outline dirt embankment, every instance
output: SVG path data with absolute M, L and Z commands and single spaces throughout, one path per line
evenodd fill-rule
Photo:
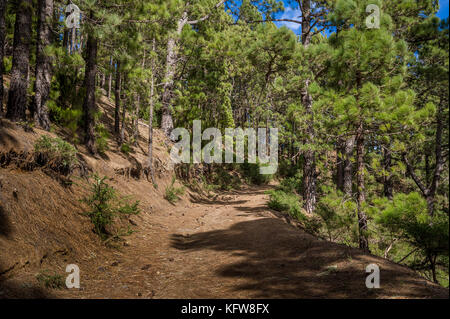
M 34 297 L 57 298 L 449 298 L 448 291 L 420 277 L 411 270 L 378 257 L 364 255 L 360 250 L 319 240 L 292 225 L 281 215 L 267 208 L 265 191 L 270 187 L 250 187 L 209 198 L 190 191 L 174 206 L 164 199 L 164 191 L 173 176 L 164 139 L 160 133 L 156 131 L 155 162 L 158 189 L 144 178 L 139 179 L 119 174 L 146 162 L 147 127 L 142 124 L 140 140 L 133 154 L 122 155 L 114 141 L 110 141 L 110 150 L 102 157 L 90 157 L 80 146 L 80 160 L 91 170 L 110 177 L 111 183 L 120 193 L 141 201 L 142 214 L 130 218 L 129 223 L 135 230 L 118 249 L 106 248 L 93 232 L 89 219 L 82 214 L 87 208 L 78 200 L 86 194 L 84 178 L 74 178 L 74 185 L 68 186 L 40 169 L 29 171 L 19 168 L 11 163 L 0 168 L 0 298 Z M 35 140 L 42 134 L 50 134 L 36 129 L 31 133 L 4 120 L 0 121 L 0 152 L 19 151 L 31 151 Z M 81 272 L 81 289 L 48 289 L 41 286 L 34 276 L 39 272 L 50 269 L 64 276 L 67 264 L 77 264 Z M 381 268 L 381 289 L 367 289 L 365 285 L 365 267 L 374 262 Z M 100 105 L 105 111 L 113 107 L 103 98 Z M 105 124 L 112 123 L 112 119 L 107 111 L 104 120 Z M 56 132 L 64 137 L 65 132 Z

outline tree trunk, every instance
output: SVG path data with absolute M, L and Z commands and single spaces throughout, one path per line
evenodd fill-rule
M 303 196 L 305 203 L 305 209 L 310 215 L 314 211 L 316 203 L 316 171 L 315 152 L 309 148 L 304 155 L 303 180 L 303 186 L 304 192 Z M 311 80 L 306 78 L 303 89 L 301 93 L 303 106 L 307 117 L 307 126 L 306 143 L 311 147 L 315 141 L 315 133 L 313 125 L 314 123 L 314 116 L 312 108 L 313 100 L 309 92 L 309 88 Z M 302 44 L 306 49 L 308 47 L 311 41 L 311 34 L 310 32 L 312 19 L 311 14 L 311 0 L 305 0 L 302 4 L 302 36 L 301 34 Z
M 353 191 L 352 187 L 353 185 L 352 181 L 353 175 L 353 164 L 352 159 L 354 151 L 355 143 L 355 137 L 350 137 L 345 141 L 344 150 L 344 157 L 343 180 L 343 188 L 344 194 L 348 197 L 352 197 L 353 195 Z
M 363 126 L 362 122 L 359 126 L 356 139 L 357 149 L 357 210 L 359 230 L 359 248 L 363 249 L 364 251 L 369 252 L 368 238 L 367 229 L 367 217 L 364 211 L 363 207 L 365 203 L 365 199 L 364 164 L 364 137 Z
M 4 91 L 3 81 L 4 63 L 3 64 L 4 57 L 4 53 L 5 35 L 6 31 L 5 22 L 5 17 L 7 1 L 5 0 L 0 0 L 0 115 L 4 114 L 3 113 L 3 109 Z
M 64 22 L 63 42 L 63 47 L 66 51 L 70 53 L 69 50 L 68 46 L 69 42 L 69 30 L 65 24 Z M 65 12 L 67 4 L 68 6 L 70 2 L 71 1 L 67 1 L 65 6 L 63 6 L 64 20 L 65 22 L 69 14 L 66 12 Z
M 120 93 L 121 83 L 121 82 L 120 62 L 117 62 L 116 70 L 115 89 L 115 115 L 114 120 L 115 118 L 114 125 L 114 130 L 115 134 L 119 134 L 120 128 L 120 99 L 121 91 Z
M 393 197 L 393 186 L 391 170 L 392 162 L 392 157 L 391 150 L 386 147 L 384 149 L 384 158 L 383 162 L 384 166 L 384 196 L 388 198 L 388 199 L 392 199 Z
M 341 138 L 339 138 L 337 142 L 336 152 L 337 154 L 337 158 L 336 179 L 336 185 L 337 189 L 343 191 L 343 187 L 344 181 L 343 183 L 344 173 L 344 147 L 343 142 Z
M 120 144 L 122 145 L 125 141 L 125 134 L 126 116 L 126 105 L 128 101 L 128 99 L 125 99 L 125 103 L 123 103 L 122 108 L 122 121 L 120 131 Z
M 84 128 L 85 138 L 85 144 L 90 152 L 94 154 L 96 153 L 95 140 L 95 122 L 94 116 L 96 109 L 95 91 L 96 87 L 95 84 L 97 69 L 97 60 L 98 40 L 93 34 L 89 34 L 88 36 L 86 52 L 86 61 L 84 85 L 86 90 L 86 94 L 83 105 Z M 90 15 L 92 16 L 92 11 Z
M 155 185 L 155 180 L 153 166 L 153 127 L 154 105 L 154 75 L 155 69 L 154 62 L 154 58 L 152 58 L 152 62 L 151 85 L 150 89 L 149 122 L 149 131 L 148 154 L 148 163 L 151 179 L 153 184 Z M 153 39 L 152 49 L 154 53 L 155 51 L 155 39 Z
M 14 30 L 13 59 L 12 63 L 10 87 L 7 108 L 7 113 L 6 117 L 14 121 L 26 120 L 27 95 L 29 72 L 29 65 L 31 38 L 32 12 L 32 0 L 19 0 L 16 5 L 16 18 Z
M 172 94 L 174 82 L 174 78 L 176 70 L 177 65 L 178 53 L 178 41 L 181 34 L 183 28 L 188 21 L 187 16 L 187 12 L 183 12 L 182 17 L 178 20 L 176 34 L 170 37 L 169 38 L 167 46 L 166 69 L 165 73 L 162 97 L 162 117 L 161 128 L 166 136 L 169 137 L 174 127 L 172 112 Z
M 108 85 L 107 96 L 109 100 L 111 97 L 112 83 L 113 65 L 112 58 L 111 56 L 110 61 L 109 71 L 108 78 Z
M 136 147 L 138 143 L 139 133 L 139 121 L 140 103 L 140 95 L 138 94 L 136 94 L 136 100 L 135 98 L 136 103 L 135 108 L 135 116 L 134 129 L 133 136 L 134 144 Z
M 39 0 L 38 7 L 38 31 L 36 53 L 36 69 L 35 96 L 34 96 L 32 109 L 34 113 L 34 119 L 36 124 L 46 130 L 50 130 L 50 123 L 47 108 L 45 104 L 49 96 L 51 81 L 51 58 L 45 52 L 45 48 L 50 45 L 52 37 L 51 30 L 51 20 L 53 16 L 53 0 Z

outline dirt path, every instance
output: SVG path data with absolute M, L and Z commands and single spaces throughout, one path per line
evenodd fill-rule
M 117 259 L 91 273 L 84 275 L 82 284 L 84 288 L 80 291 L 64 291 L 61 297 L 102 298 L 320 298 L 448 298 L 448 290 L 439 287 L 421 278 L 406 268 L 376 257 L 363 255 L 359 250 L 319 240 L 290 225 L 282 218 L 267 208 L 266 186 L 224 194 L 211 201 L 193 198 L 191 203 L 186 202 L 166 209 L 143 217 L 140 231 L 129 238 L 127 247 L 116 255 Z M 371 263 L 377 263 L 381 269 L 381 289 L 367 289 L 365 285 L 365 267 Z M 327 273 L 330 265 L 335 270 Z

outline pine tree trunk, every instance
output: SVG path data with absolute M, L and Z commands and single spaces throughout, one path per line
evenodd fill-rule
M 134 128 L 133 137 L 135 147 L 138 143 L 139 133 L 139 122 L 140 104 L 140 95 L 138 94 L 136 94 L 136 100 L 135 98 L 136 103 L 135 110 L 135 117 Z
M 70 54 L 74 54 L 76 51 L 76 29 L 75 27 L 71 29 L 71 33 L 70 48 Z
M 32 107 L 34 114 L 34 119 L 36 124 L 46 130 L 50 130 L 50 123 L 47 108 L 45 104 L 49 96 L 51 80 L 51 59 L 45 52 L 45 48 L 50 45 L 52 37 L 51 30 L 51 20 L 53 16 L 53 0 L 39 0 L 38 7 L 38 30 L 36 54 L 36 71 L 35 94 Z
M 4 62 L 3 64 L 4 57 L 4 53 L 5 35 L 6 31 L 5 24 L 5 17 L 7 1 L 5 0 L 0 0 L 0 115 L 4 114 L 3 113 L 4 88 L 3 82 Z
M 304 155 L 303 180 L 303 188 L 304 192 L 303 197 L 305 204 L 305 209 L 309 214 L 313 213 L 316 203 L 316 171 L 315 152 L 309 148 Z M 309 88 L 311 81 L 310 79 L 305 79 L 304 87 L 301 93 L 303 106 L 307 117 L 307 122 L 306 143 L 311 147 L 315 141 L 314 120 L 314 116 L 312 108 L 313 100 L 309 92 Z M 311 11 L 311 0 L 306 0 L 302 2 L 302 36 L 301 34 L 302 44 L 306 49 L 310 44 L 311 40 L 311 24 L 312 20 Z
M 153 128 L 154 106 L 154 79 L 155 65 L 154 58 L 152 58 L 152 62 L 151 69 L 152 67 L 151 80 L 150 94 L 149 117 L 149 130 L 148 153 L 148 163 L 150 174 L 151 179 L 153 184 L 155 185 L 155 180 L 153 166 Z M 154 37 L 153 39 L 152 48 L 153 52 L 155 52 L 155 47 L 156 45 Z
M 63 48 L 67 51 L 65 52 L 69 52 L 68 44 L 69 42 L 69 30 L 65 24 L 64 23 L 63 41 Z M 69 6 L 70 2 L 71 1 L 67 1 L 64 7 L 63 6 L 64 20 L 65 22 L 69 14 L 66 12 L 65 11 L 68 4 Z
M 343 191 L 343 187 L 344 181 L 343 183 L 344 175 L 344 150 L 343 141 L 340 137 L 337 142 L 336 153 L 337 153 L 337 157 L 336 178 L 336 186 L 338 190 Z
M 178 40 L 181 34 L 183 28 L 188 21 L 186 12 L 184 12 L 182 16 L 178 21 L 176 35 L 169 37 L 167 46 L 166 69 L 165 73 L 162 97 L 162 117 L 161 128 L 166 136 L 169 137 L 174 127 L 172 111 L 172 94 L 174 82 L 174 78 L 176 70 L 177 65 L 178 53 Z
M 112 57 L 110 57 L 110 61 L 108 77 L 108 83 L 107 96 L 109 100 L 111 98 L 112 84 L 113 65 Z
M 353 197 L 353 191 L 352 187 L 353 185 L 352 181 L 353 175 L 353 166 L 352 159 L 354 151 L 355 141 L 355 137 L 350 137 L 345 141 L 344 150 L 344 156 L 343 179 L 343 190 L 345 195 L 349 197 Z
M 120 97 L 121 91 L 120 93 L 121 83 L 121 73 L 119 67 L 120 69 L 120 62 L 117 62 L 116 76 L 115 83 L 115 113 L 114 120 L 115 118 L 114 125 L 114 130 L 115 134 L 119 134 L 120 128 L 120 103 L 121 105 Z
M 83 105 L 84 128 L 85 138 L 85 144 L 90 152 L 94 154 L 96 153 L 95 140 L 95 122 L 94 115 L 96 111 L 96 106 L 95 93 L 96 87 L 95 85 L 97 69 L 97 59 L 98 41 L 93 34 L 89 34 L 88 36 L 86 52 L 86 61 L 84 85 L 86 90 L 86 94 Z
M 126 116 L 126 105 L 128 101 L 128 99 L 125 99 L 125 103 L 123 103 L 122 108 L 122 115 L 120 133 L 120 144 L 122 145 L 125 141 L 125 134 Z
M 303 182 L 304 192 L 303 196 L 305 203 L 305 210 L 310 214 L 314 212 L 316 201 L 316 171 L 315 154 L 313 150 L 309 149 L 305 151 L 304 157 L 303 178 Z M 313 116 L 312 107 L 312 99 L 310 94 L 306 92 L 307 90 L 306 88 L 303 96 L 302 101 L 307 113 L 308 117 L 307 140 L 307 144 L 311 147 L 314 142 Z M 309 87 L 309 80 L 306 81 L 306 86 Z
M 13 59 L 11 73 L 11 78 L 7 108 L 7 112 L 6 117 L 14 121 L 26 120 L 27 94 L 29 74 L 29 65 L 31 38 L 32 12 L 32 0 L 19 0 L 16 5 L 16 18 L 14 30 Z
M 364 137 L 363 126 L 362 122 L 359 126 L 356 139 L 357 149 L 357 210 L 359 230 L 359 248 L 363 249 L 364 251 L 369 252 L 368 238 L 367 233 L 367 217 L 364 211 L 363 207 L 365 203 L 365 195 L 364 166 Z
M 384 148 L 384 158 L 383 162 L 384 166 L 384 196 L 388 198 L 388 199 L 392 199 L 393 197 L 393 186 L 391 170 L 392 162 L 392 157 L 391 150 L 387 148 Z

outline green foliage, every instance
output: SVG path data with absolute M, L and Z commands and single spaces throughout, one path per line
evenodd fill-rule
M 96 127 L 96 141 L 97 149 L 100 154 L 104 154 L 108 149 L 108 141 L 110 137 L 110 135 L 108 131 L 103 124 L 97 124 Z
M 317 234 L 326 238 L 331 241 L 343 243 L 352 246 L 357 245 L 358 239 L 358 228 L 356 215 L 357 205 L 352 199 L 345 198 L 340 192 L 331 191 L 320 199 L 317 205 L 316 212 L 319 218 L 319 222 L 320 226 L 317 230 Z
M 266 164 L 260 164 L 258 159 L 256 163 L 249 163 L 246 161 L 245 163 L 241 164 L 241 169 L 243 177 L 247 180 L 249 184 L 262 185 L 268 184 L 273 179 L 273 175 L 265 174 L 261 174 L 260 172 L 260 168 L 268 165 Z
M 438 210 L 432 216 L 428 214 L 426 202 L 418 193 L 414 192 L 409 194 L 396 194 L 391 202 L 385 199 L 379 199 L 374 202 L 378 211 L 372 210 L 375 221 L 378 224 L 394 236 L 410 244 L 420 250 L 423 256 L 423 261 L 418 265 L 411 265 L 413 266 L 428 267 L 434 274 L 437 261 L 443 257 L 448 261 L 449 247 L 449 219 L 447 214 Z M 448 262 L 446 266 L 448 268 Z
M 236 174 L 232 171 L 229 171 L 222 166 L 217 166 L 219 167 L 216 167 L 210 179 L 212 183 L 217 189 L 222 190 L 227 190 L 236 189 L 240 187 L 241 183 L 240 176 Z
M 122 143 L 120 147 L 120 151 L 126 155 L 130 155 L 129 154 L 131 151 L 131 146 L 127 143 Z
M 70 173 L 75 165 L 78 163 L 77 156 L 77 151 L 75 147 L 58 137 L 53 138 L 46 135 L 43 135 L 36 141 L 34 146 L 34 150 L 38 157 L 38 161 L 43 164 L 48 163 L 53 167 L 57 167 L 61 171 L 66 173 Z
M 63 277 L 55 272 L 51 273 L 50 271 L 46 270 L 40 272 L 36 275 L 36 279 L 38 280 L 40 284 L 47 288 L 52 289 L 60 289 L 64 287 L 65 287 L 65 283 Z
M 12 65 L 12 56 L 5 56 L 3 61 L 4 65 L 4 69 L 3 69 L 5 73 L 9 73 L 11 71 Z
M 288 177 L 282 180 L 277 188 L 287 193 L 293 193 L 302 194 L 303 188 L 303 186 L 302 181 L 303 181 L 301 172 L 296 174 L 296 175 L 292 177 Z
M 96 173 L 92 177 L 93 181 L 89 184 L 89 195 L 80 200 L 85 203 L 90 207 L 90 211 L 86 212 L 86 214 L 90 219 L 94 226 L 94 232 L 99 235 L 102 239 L 106 239 L 112 235 L 108 229 L 108 227 L 114 222 L 117 217 L 127 217 L 131 215 L 136 215 L 140 213 L 139 205 L 139 201 L 137 201 L 130 203 L 127 198 L 119 198 L 119 197 L 115 189 L 106 182 L 109 178 L 105 177 L 99 177 Z
M 174 185 L 176 180 L 175 176 L 172 180 L 170 185 L 166 187 L 165 192 L 164 198 L 172 204 L 175 204 L 180 198 L 178 197 L 183 195 L 185 191 L 184 187 L 175 187 Z
M 306 219 L 306 217 L 302 211 L 302 203 L 298 196 L 294 194 L 290 193 L 286 193 L 280 190 L 273 191 L 269 191 L 270 198 L 268 204 L 269 207 L 277 211 L 287 213 L 293 217 L 301 221 Z

